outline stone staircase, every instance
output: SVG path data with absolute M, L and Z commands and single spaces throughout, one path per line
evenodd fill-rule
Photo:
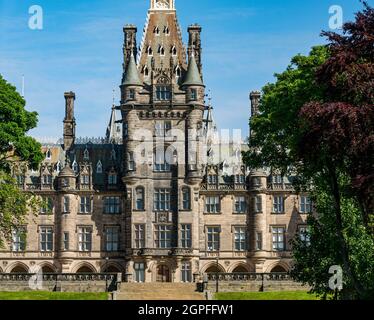
M 121 283 L 119 292 L 117 294 L 117 300 L 205 300 L 204 294 L 196 291 L 196 284 L 192 283 L 125 283 Z

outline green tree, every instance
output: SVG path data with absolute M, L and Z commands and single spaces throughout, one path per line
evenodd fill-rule
M 20 96 L 15 87 L 6 82 L 0 74 L 0 246 L 4 246 L 4 240 L 10 240 L 12 231 L 13 230 L 26 222 L 26 218 L 29 212 L 36 213 L 40 206 L 40 201 L 31 193 L 22 192 L 19 188 L 16 182 L 11 176 L 12 167 L 14 162 L 22 162 L 27 164 L 29 168 L 37 169 L 43 158 L 41 150 L 41 145 L 31 137 L 27 136 L 27 132 L 37 126 L 37 113 L 25 110 L 25 100 Z
M 370 223 L 373 208 L 372 201 L 374 122 L 372 80 L 374 65 L 374 40 L 373 36 L 374 24 L 374 11 L 364 2 L 364 10 L 356 15 L 356 22 L 344 24 L 343 35 L 332 33 L 322 33 L 330 40 L 327 46 L 313 48 L 309 56 L 296 56 L 285 72 L 276 75 L 277 81 L 264 87 L 260 108 L 260 114 L 253 117 L 251 127 L 255 134 L 250 139 L 250 151 L 244 155 L 245 161 L 252 167 L 268 166 L 280 170 L 285 174 L 296 175 L 295 183 L 296 189 L 304 189 L 310 192 L 319 215 L 308 217 L 312 242 L 307 246 L 296 238 L 293 242 L 293 250 L 295 261 L 294 276 L 297 280 L 310 284 L 315 292 L 328 294 L 329 290 L 327 286 L 329 277 L 328 270 L 331 265 L 342 265 L 344 272 L 344 289 L 340 297 L 363 298 L 374 297 L 373 238 Z

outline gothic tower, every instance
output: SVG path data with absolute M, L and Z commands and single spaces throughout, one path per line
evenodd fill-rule
M 121 108 L 123 123 L 124 162 L 125 172 L 123 179 L 127 192 L 126 230 L 128 254 L 128 272 L 141 268 L 148 270 L 145 281 L 156 281 L 158 277 L 164 277 L 167 281 L 175 273 L 179 278 L 181 264 L 186 262 L 198 269 L 198 254 L 199 240 L 197 234 L 192 239 L 190 244 L 184 242 L 184 233 L 198 230 L 198 193 L 202 177 L 201 155 L 198 134 L 202 129 L 205 89 L 200 71 L 201 67 L 200 28 L 189 29 L 190 41 L 189 59 L 187 59 L 187 50 L 182 41 L 182 37 L 173 0 L 151 0 L 141 45 L 137 57 L 135 48 L 136 28 L 132 26 L 125 27 L 124 64 L 125 68 L 121 86 Z

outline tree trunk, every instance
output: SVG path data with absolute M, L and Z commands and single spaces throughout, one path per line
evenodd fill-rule
M 331 162 L 328 166 L 330 181 L 330 186 L 332 191 L 333 199 L 333 206 L 336 218 L 337 226 L 337 232 L 340 244 L 341 253 L 345 271 L 350 279 L 352 280 L 355 289 L 359 297 L 360 298 L 364 296 L 364 288 L 358 280 L 353 272 L 350 264 L 349 255 L 349 249 L 344 237 L 343 230 L 343 222 L 341 208 L 341 199 L 339 187 L 337 174 L 335 168 Z

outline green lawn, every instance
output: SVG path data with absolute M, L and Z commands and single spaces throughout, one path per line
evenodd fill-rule
M 308 293 L 304 291 L 286 291 L 282 292 L 223 292 L 215 294 L 215 299 L 218 300 L 319 300 L 319 298 L 314 295 Z
M 0 292 L 0 300 L 107 300 L 109 294 L 105 293 L 80 293 L 58 292 L 31 291 L 25 292 Z

